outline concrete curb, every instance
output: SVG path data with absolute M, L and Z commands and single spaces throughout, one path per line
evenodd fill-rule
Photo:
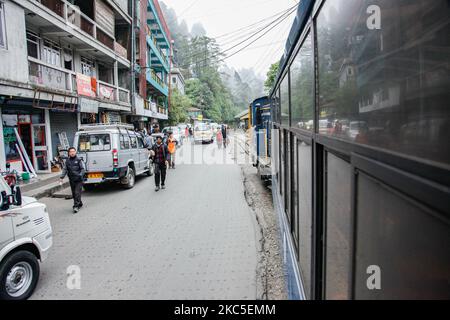
M 33 197 L 37 199 L 40 199 L 44 197 L 51 197 L 55 192 L 68 188 L 71 184 L 67 181 L 60 185 L 59 182 L 50 184 L 46 186 L 34 190 L 30 190 L 30 191 L 25 193 L 24 195 Z

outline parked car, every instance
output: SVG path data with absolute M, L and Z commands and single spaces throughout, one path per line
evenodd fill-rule
M 150 152 L 145 144 L 141 134 L 133 131 L 132 126 L 124 125 L 91 125 L 82 127 L 75 135 L 74 144 L 78 149 L 79 157 L 83 158 L 86 164 L 86 177 L 84 185 L 86 189 L 92 188 L 94 185 L 106 182 L 118 182 L 126 188 L 132 188 L 135 183 L 135 179 L 136 175 L 145 174 L 149 176 L 153 175 L 153 167 L 150 157 Z
M 5 300 L 24 300 L 31 296 L 39 280 L 40 266 L 39 261 L 42 262 L 46 259 L 49 251 L 52 245 L 52 230 L 46 205 L 39 202 L 34 198 L 22 196 L 19 188 L 15 186 L 11 188 L 1 175 L 0 178 L 0 299 Z
M 202 122 L 197 122 L 194 127 L 194 143 L 198 143 L 198 142 L 202 143 L 204 142 L 211 143 L 214 141 L 214 137 L 215 133 L 214 133 L 212 128 L 209 124 Z
M 182 134 L 180 129 L 176 126 L 169 126 L 171 127 L 166 127 L 163 129 L 163 133 L 168 136 L 169 133 L 173 133 L 174 137 L 179 143 L 181 145 L 183 144 L 184 140 L 184 131 L 183 134 Z
M 368 131 L 368 127 L 366 122 L 364 121 L 351 121 L 349 124 L 348 135 L 350 139 L 354 140 L 360 135 L 366 135 Z

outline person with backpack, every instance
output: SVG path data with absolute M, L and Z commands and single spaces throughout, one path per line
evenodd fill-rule
M 83 160 L 77 157 L 76 148 L 72 147 L 68 149 L 69 156 L 65 163 L 60 179 L 61 184 L 66 175 L 68 176 L 70 184 L 72 195 L 74 201 L 73 208 L 73 213 L 77 213 L 83 205 L 81 198 L 82 189 L 86 168 Z
M 161 135 L 156 136 L 156 143 L 152 146 L 151 153 L 153 161 L 155 168 L 154 172 L 155 178 L 155 190 L 156 192 L 160 190 L 160 188 L 165 189 L 166 172 L 168 165 L 169 154 L 168 150 L 167 145 L 163 143 L 163 139 Z M 161 181 L 161 186 L 159 185 Z
M 175 161 L 176 149 L 178 145 L 178 141 L 175 138 L 172 132 L 170 134 L 167 140 L 167 146 L 169 154 L 169 168 L 175 169 Z

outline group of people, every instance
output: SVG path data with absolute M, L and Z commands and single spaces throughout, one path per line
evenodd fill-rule
M 220 148 L 221 150 L 222 144 L 225 149 L 229 143 L 229 139 L 227 134 L 228 129 L 226 125 L 223 124 L 219 130 L 217 130 L 216 136 L 216 140 L 219 150 Z
M 150 151 L 150 156 L 153 162 L 154 167 L 155 187 L 155 192 L 166 188 L 166 179 L 167 169 L 175 169 L 175 160 L 176 150 L 179 142 L 175 138 L 172 132 L 166 136 L 160 133 L 159 126 L 154 126 L 150 133 L 142 131 L 145 144 Z M 73 208 L 74 213 L 77 213 L 83 205 L 81 198 L 81 194 L 82 190 L 86 167 L 82 159 L 77 156 L 77 150 L 72 146 L 68 151 L 69 156 L 65 163 L 60 179 L 61 185 L 64 178 L 68 175 L 74 203 Z M 223 147 L 226 148 L 229 141 L 227 134 L 227 129 L 226 125 L 222 125 L 221 129 L 217 131 L 216 137 L 219 148 Z M 188 138 L 193 135 L 192 127 L 185 127 L 185 136 Z

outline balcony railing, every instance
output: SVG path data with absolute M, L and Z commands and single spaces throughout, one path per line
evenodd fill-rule
M 151 32 L 149 27 L 147 25 L 146 31 L 147 29 L 147 33 L 150 37 L 158 51 L 161 55 L 163 58 L 166 63 L 167 61 L 167 57 L 165 53 L 163 52 L 158 43 L 152 32 Z
M 76 91 L 76 76 L 75 72 L 58 67 L 44 62 L 39 60 L 32 57 L 28 57 L 29 69 L 29 81 L 33 84 L 50 88 L 50 89 L 54 89 L 66 91 L 69 91 L 73 93 Z
M 97 90 L 97 96 L 102 99 L 110 101 L 118 101 L 117 96 L 117 87 L 111 84 L 98 80 L 97 83 L 98 83 Z
M 88 35 L 97 40 L 106 46 L 110 49 L 114 51 L 115 37 L 99 26 L 95 21 L 90 18 L 85 14 L 77 7 L 71 4 L 65 0 L 36 0 L 49 9 L 65 20 L 69 24 L 76 27 Z
M 122 88 L 119 87 L 119 101 L 122 102 L 126 103 L 130 103 L 130 91 L 126 89 Z
M 152 68 L 151 70 L 151 76 L 155 82 L 156 81 L 162 88 L 166 88 L 167 86 L 167 84 L 160 79 L 157 75 L 155 71 Z

